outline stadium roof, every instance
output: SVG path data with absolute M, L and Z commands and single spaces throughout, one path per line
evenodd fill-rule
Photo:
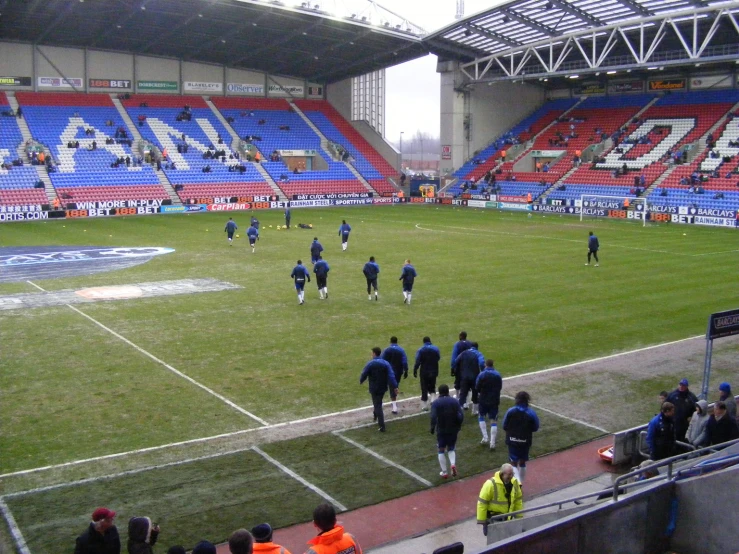
M 425 55 L 429 51 L 422 43 L 423 29 L 371 0 L 0 0 L 0 39 L 46 45 L 81 47 L 176 58 L 293 76 L 320 83 L 328 83 L 363 74 Z
M 693 8 L 721 7 L 732 3 L 727 1 L 681 0 L 512 0 L 455 22 L 431 34 L 426 39 L 435 54 L 472 59 L 482 57 L 580 31 L 611 26 L 632 20 L 672 14 Z

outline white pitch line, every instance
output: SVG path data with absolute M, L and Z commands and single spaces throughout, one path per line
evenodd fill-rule
M 505 377 L 503 381 L 518 379 L 547 373 L 575 367 L 579 365 L 598 362 L 654 349 L 672 345 L 687 341 L 705 338 L 704 334 L 691 337 L 644 347 L 637 349 L 577 362 L 536 371 Z
M 531 403 L 530 406 L 539 410 L 546 412 L 563 419 L 588 427 L 607 434 L 611 434 L 611 431 L 605 429 L 575 418 L 573 418 L 535 404 Z M 514 397 L 507 395 L 501 394 L 501 396 L 515 401 Z
M 715 255 L 729 253 L 734 253 L 739 252 L 739 248 L 734 250 L 720 251 L 716 252 L 712 252 L 697 254 L 693 254 L 694 257 Z
M 293 471 L 273 458 L 256 446 L 251 449 L 274 465 L 279 469 L 299 482 L 320 496 L 343 512 L 348 510 L 347 507 L 342 504 L 315 485 L 309 482 Z
M 314 416 L 302 419 L 278 423 L 259 428 L 253 428 L 166 444 L 117 453 L 103 455 L 74 461 L 0 474 L 0 479 L 25 475 L 50 470 L 60 469 L 89 463 L 172 448 L 191 445 L 251 433 L 257 431 L 262 431 L 334 417 L 371 409 L 371 405 L 352 409 Z M 704 337 L 704 334 L 686 338 L 605 356 L 541 370 L 525 373 L 503 378 L 504 382 L 521 378 L 534 376 L 575 367 L 582 364 L 593 363 L 654 349 Z M 398 400 L 398 403 L 416 400 L 416 397 Z M 369 424 L 363 424 L 357 427 L 363 427 Z
M 183 373 L 175 368 L 132 342 L 118 333 L 109 328 L 100 322 L 71 305 L 67 304 L 66 307 L 83 316 L 101 328 L 132 347 L 136 350 L 167 369 L 178 376 L 184 379 L 220 400 L 233 409 L 251 418 L 265 426 L 269 425 L 268 422 L 236 404 L 227 398 Z M 28 283 L 42 291 L 46 292 L 43 288 L 28 280 Z
M 577 239 L 570 239 L 558 237 L 545 236 L 516 233 L 486 229 L 477 229 L 461 227 L 447 226 L 446 229 L 457 229 L 458 231 L 436 230 L 420 226 L 420 223 L 414 226 L 419 230 L 452 234 L 470 234 L 466 232 L 477 234 L 482 233 L 487 233 L 524 238 L 550 240 L 554 241 L 565 242 L 578 243 L 582 244 L 584 241 Z M 651 249 L 622 245 L 609 242 L 608 247 L 656 253 L 667 254 L 677 256 L 692 257 L 692 254 L 669 252 L 671 251 Z M 464 233 L 459 231 L 465 231 Z
M 390 419 L 387 418 L 385 419 L 386 423 L 390 423 L 420 416 L 425 414 L 429 416 L 429 412 L 418 412 L 420 413 L 409 414 L 402 416 L 398 417 L 394 417 Z M 347 428 L 341 429 L 340 432 L 344 432 L 377 425 L 376 421 L 371 423 L 358 424 Z M 420 398 L 417 397 L 413 399 L 407 399 L 405 400 L 414 400 Z
M 259 431 L 265 431 L 283 427 L 291 426 L 348 414 L 365 410 L 372 410 L 372 405 L 313 416 L 307 418 L 268 425 L 264 427 L 246 429 L 210 436 L 169 443 L 162 445 L 103 455 L 74 461 L 0 474 L 0 479 L 25 475 L 50 470 L 60 469 L 94 462 L 113 459 L 132 455 L 148 453 L 171 448 L 190 445 L 247 434 Z M 400 399 L 396 402 L 401 403 L 416 400 L 416 397 Z
M 26 541 L 9 508 L 2 498 L 0 498 L 0 512 L 7 523 L 12 536 L 17 548 L 19 554 L 31 554 L 31 552 L 27 545 Z
M 250 446 L 245 448 L 223 452 L 161 464 L 154 465 L 121 472 L 93 477 L 31 489 L 9 493 L 2 496 L 2 498 L 10 498 L 26 496 L 32 494 L 65 488 L 122 477 L 159 469 L 177 466 L 239 453 L 251 450 Z
M 387 458 L 359 443 L 343 435 L 339 431 L 334 431 L 333 434 L 369 455 L 376 458 L 386 464 L 396 468 L 424 485 L 424 486 L 429 487 L 434 486 L 429 481 L 405 467 Z

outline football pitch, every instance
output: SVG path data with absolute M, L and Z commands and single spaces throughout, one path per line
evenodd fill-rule
M 506 377 L 703 334 L 708 314 L 737 307 L 737 231 L 695 226 L 650 225 L 610 220 L 592 220 L 435 206 L 390 206 L 386 207 L 293 210 L 293 223 L 311 223 L 314 229 L 277 230 L 282 212 L 254 212 L 261 220 L 261 238 L 253 255 L 244 237 L 250 213 L 224 213 L 36 222 L 3 225 L 1 247 L 157 247 L 175 249 L 141 264 L 107 272 L 56 278 L 40 277 L 0 283 L 0 296 L 207 279 L 231 285 L 229 289 L 0 311 L 2 354 L 0 378 L 0 484 L 4 498 L 33 553 L 58 551 L 59 537 L 73 541 L 95 506 L 109 504 L 123 515 L 153 515 L 168 530 L 168 542 L 192 545 L 202 537 L 222 541 L 232 529 L 268 518 L 276 527 L 306 520 L 320 498 L 331 498 L 349 510 L 440 484 L 427 420 L 410 401 L 401 404 L 401 418 L 389 418 L 388 434 L 378 435 L 373 426 L 351 429 L 331 427 L 329 414 L 347 413 L 370 404 L 367 389 L 357 380 L 373 346 L 385 347 L 394 334 L 412 359 L 425 334 L 442 350 L 440 383 L 449 382 L 449 354 L 459 332 L 463 328 Z M 550 413 L 540 414 L 544 420 L 532 454 L 539 456 L 602 435 L 606 429 Z M 306 304 L 299 306 L 289 274 L 299 258 L 310 268 L 309 245 L 317 235 L 329 265 L 328 300 L 320 300 L 314 283 L 306 284 Z M 460 453 L 464 476 L 489 470 L 505 460 L 503 447 L 494 453 L 478 448 L 479 432 L 474 424 L 463 429 Z M 372 254 L 380 265 L 380 300 L 368 302 L 362 266 Z M 404 305 L 399 278 L 404 259 L 410 258 L 418 273 L 411 305 Z M 601 239 L 601 267 L 584 267 L 589 229 Z M 239 225 L 240 238 L 230 247 L 222 230 L 230 214 Z M 353 227 L 348 250 L 342 253 L 338 229 L 343 218 Z M 418 381 L 411 377 L 401 383 L 402 399 L 419 395 Z M 651 382 L 633 392 L 648 401 L 660 385 Z M 232 520 L 221 520 L 223 506 L 234 507 Z M 290 434 L 294 421 L 303 426 L 300 436 Z

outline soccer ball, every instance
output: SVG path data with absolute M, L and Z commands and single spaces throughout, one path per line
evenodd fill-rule
M 313 226 L 312 224 L 311 224 L 309 224 L 309 228 L 311 228 L 312 230 Z
M 272 225 L 269 225 L 269 228 L 272 228 Z
M 235 238 L 240 238 L 240 236 L 241 235 L 237 234 L 236 233 Z

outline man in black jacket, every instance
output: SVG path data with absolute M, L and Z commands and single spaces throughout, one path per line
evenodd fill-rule
M 382 403 L 384 395 L 388 388 L 397 396 L 398 386 L 391 364 L 381 358 L 382 351 L 378 346 L 372 349 L 373 358 L 365 365 L 360 377 L 360 385 L 369 378 L 369 391 L 371 395 L 373 403 L 373 410 L 374 420 L 378 422 L 380 432 L 385 432 L 385 423 Z
M 452 476 L 457 476 L 456 457 L 455 449 L 458 433 L 464 419 L 463 411 L 459 401 L 449 396 L 449 386 L 443 383 L 439 388 L 439 398 L 432 403 L 431 412 L 431 425 L 430 432 L 437 435 L 438 457 L 441 469 L 440 475 L 443 480 L 448 478 L 446 459 L 447 454 L 449 458 L 450 468 Z
M 101 506 L 92 513 L 92 521 L 86 531 L 76 539 L 75 554 L 120 554 L 121 550 L 120 538 L 116 527 L 113 520 L 117 513 Z
M 727 411 L 726 404 L 722 401 L 715 402 L 713 413 L 710 417 L 707 424 L 707 431 L 709 443 L 711 445 L 719 444 L 739 438 L 739 431 L 736 420 L 730 417 Z
M 675 411 L 674 416 L 675 438 L 677 441 L 686 442 L 685 437 L 690 419 L 695 412 L 695 407 L 698 399 L 688 388 L 689 384 L 687 379 L 683 378 L 679 383 L 678 388 L 670 393 L 666 401 L 673 404 Z

